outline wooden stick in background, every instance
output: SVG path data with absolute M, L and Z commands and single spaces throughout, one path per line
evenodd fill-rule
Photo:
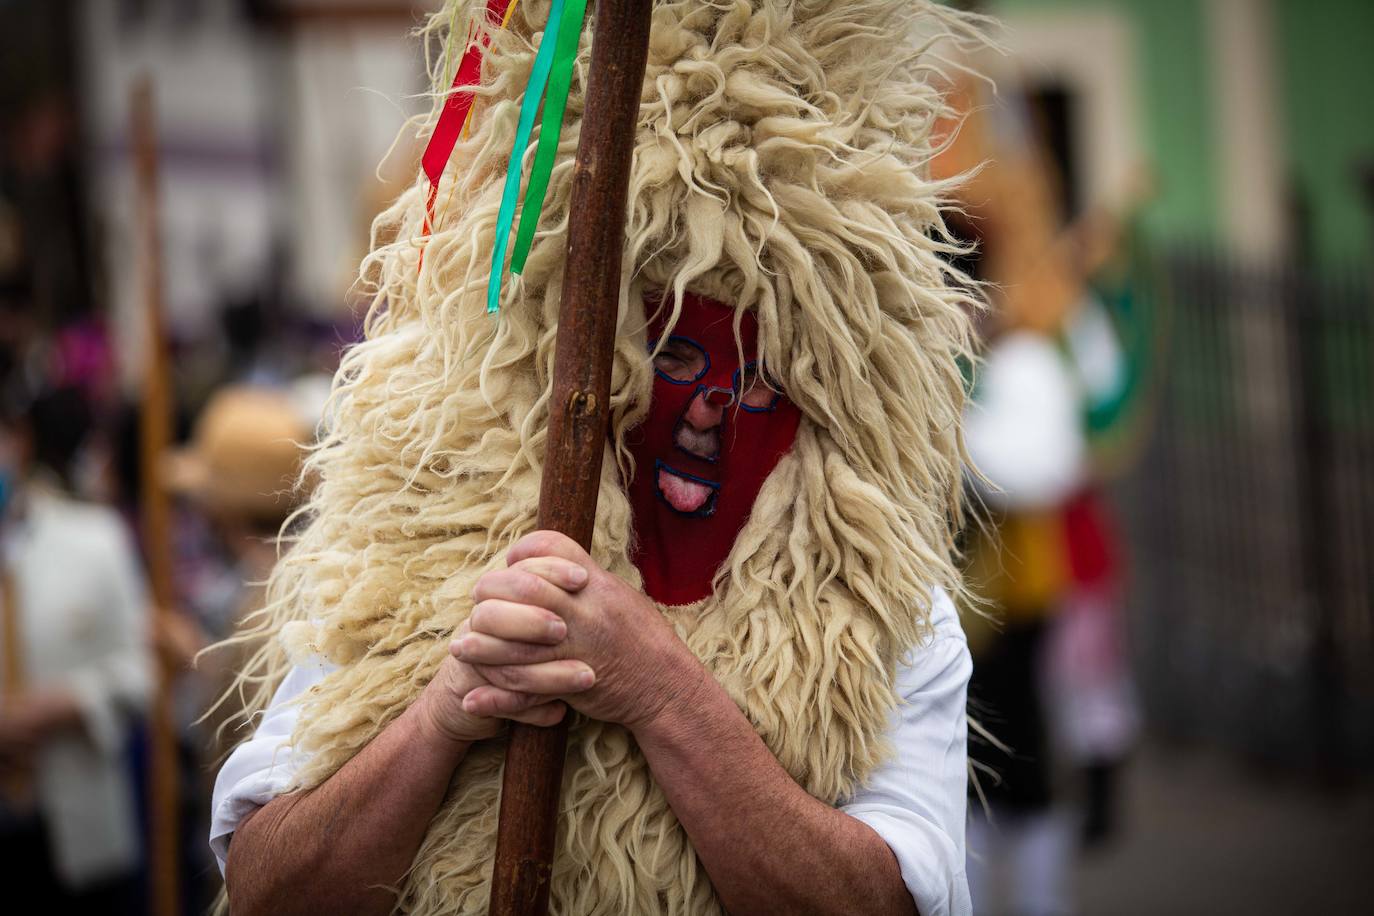
M 611 366 L 618 306 L 628 182 L 648 47 L 652 0 L 598 0 L 590 72 L 573 180 L 567 253 L 558 326 L 548 437 L 540 499 L 538 527 L 562 531 L 589 550 L 593 533 L 603 452 L 606 446 Z M 542 916 L 547 910 L 567 731 L 567 719 L 557 727 L 542 728 L 512 723 L 503 780 L 498 838 L 489 913 L 493 916 Z
M 131 123 L 136 165 L 140 259 L 144 293 L 146 327 L 145 374 L 140 418 L 141 496 L 142 535 L 156 617 L 174 613 L 171 541 L 171 509 L 168 491 L 163 484 L 161 469 L 171 438 L 172 411 L 170 370 L 163 316 L 161 251 L 158 203 L 158 152 L 152 80 L 148 76 L 139 80 L 132 93 Z M 155 696 L 149 719 L 149 854 L 153 916 L 179 916 L 179 788 L 176 728 L 172 706 L 172 688 L 177 672 L 161 662 Z M 162 621 L 154 618 L 154 630 L 160 630 Z
M 15 703 L 23 696 L 28 686 L 27 668 L 25 660 L 18 584 L 10 564 L 9 550 L 0 555 L 0 642 L 3 646 L 3 690 L 0 694 L 0 704 Z M 32 766 L 27 765 L 7 767 L 0 777 L 0 798 L 12 811 L 29 812 L 34 804 L 34 784 Z

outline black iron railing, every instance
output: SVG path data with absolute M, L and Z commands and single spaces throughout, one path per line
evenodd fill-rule
M 1131 551 L 1131 619 L 1137 672 L 1151 721 L 1166 733 L 1209 738 L 1275 761 L 1340 769 L 1367 767 L 1374 759 L 1374 289 L 1367 264 L 1335 272 L 1248 264 L 1215 252 L 1197 250 L 1142 258 L 1134 274 L 1135 294 L 1148 300 L 1156 323 L 1150 436 L 1118 491 Z

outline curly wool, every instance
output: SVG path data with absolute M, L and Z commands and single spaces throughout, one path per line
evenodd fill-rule
M 601 477 L 594 559 L 633 584 L 631 511 L 621 482 L 633 471 L 623 438 L 647 411 L 652 370 L 645 356 L 644 291 L 667 289 L 674 318 L 688 288 L 756 312 L 760 359 L 804 414 L 795 446 L 772 474 L 705 603 L 662 611 L 744 711 L 786 770 L 812 795 L 830 804 L 850 793 L 882 759 L 898 661 L 923 644 L 933 588 L 959 589 L 951 534 L 961 517 L 959 420 L 965 392 L 955 359 L 968 351 L 969 286 L 940 256 L 956 250 L 940 218 L 953 187 L 924 178 L 935 121 L 944 115 L 931 46 L 939 34 L 976 38 L 969 21 L 922 0 L 680 0 L 656 3 L 635 148 L 612 387 L 611 434 Z M 263 641 L 240 683 L 250 711 L 263 708 L 292 660 L 321 655 L 341 667 L 304 698 L 294 745 L 309 757 L 296 787 L 318 786 L 414 701 L 443 660 L 450 635 L 471 610 L 471 587 L 535 523 L 573 169 L 592 32 L 584 33 L 545 212 L 522 279 L 507 283 L 499 320 L 485 314 L 485 292 L 506 160 L 548 3 L 528 0 L 490 41 L 470 135 L 459 143 L 440 189 L 438 228 L 421 242 L 426 189 L 418 182 L 377 218 L 362 278 L 375 293 L 363 342 L 348 352 L 338 373 L 325 437 L 308 464 L 319 480 L 302 530 L 272 574 L 268 606 L 240 639 Z M 629 735 L 618 726 L 578 719 L 571 732 L 551 908 L 558 914 L 721 913 L 705 872 Z M 494 742 L 468 753 L 398 895 L 398 913 L 485 912 L 503 748 Z M 438 93 L 446 88 L 470 28 L 482 28 L 483 4 L 457 0 L 431 19 L 423 33 L 446 51 L 432 69 Z

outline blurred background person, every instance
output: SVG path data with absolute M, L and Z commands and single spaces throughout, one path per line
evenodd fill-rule
M 1071 878 L 1080 836 L 1103 840 L 1112 821 L 1114 776 L 1134 742 L 1137 718 L 1121 628 L 1121 553 L 1091 460 L 1089 432 L 1100 435 L 1128 410 L 1128 373 L 1112 315 L 1092 291 L 1089 282 L 1115 250 L 1121 216 L 1104 210 L 1070 216 L 1040 112 L 1006 63 L 979 60 L 973 66 L 996 77 L 997 90 L 968 75 L 956 81 L 949 96 L 960 117 L 934 167 L 938 175 L 964 176 L 951 226 L 968 246 L 963 263 L 988 292 L 989 312 L 981 318 L 982 362 L 974 368 L 971 402 L 964 420 L 974 488 L 982 507 L 966 533 L 967 582 L 978 603 L 965 616 L 976 667 L 970 687 L 970 709 L 981 721 L 987 741 L 970 752 L 978 771 L 970 833 L 970 883 L 979 912 L 1050 916 L 1076 912 Z M 1119 207 L 1139 194 L 1125 189 Z
M 1148 329 L 1131 306 L 1131 291 L 1095 256 L 1079 260 L 1091 267 L 1091 283 L 1084 285 L 1083 298 L 1069 314 L 1058 342 L 1078 394 L 1078 414 L 1085 442 L 1084 474 L 1063 508 L 1062 519 L 1067 575 L 1054 624 L 1044 649 L 1042 690 L 1050 711 L 1050 730 L 1073 773 L 1077 839 L 1081 850 L 1091 852 L 1112 841 L 1118 824 L 1120 774 L 1140 737 L 1141 715 L 1131 663 L 1127 626 L 1128 556 L 1109 491 L 1120 474 L 1131 471 L 1122 445 L 1144 421 L 1141 393 L 1148 370 Z M 1104 255 L 1120 234 L 1112 216 L 1094 213 L 1074 228 L 1080 233 L 1096 224 L 1095 249 Z
M 276 560 L 282 525 L 309 494 L 298 482 L 306 449 L 313 441 L 321 407 L 316 379 L 306 379 L 291 390 L 234 384 L 217 390 L 196 421 L 190 444 L 170 455 L 167 482 L 206 526 L 209 539 L 194 555 L 184 557 L 180 576 L 187 614 L 178 615 L 178 631 L 162 634 L 167 651 L 175 654 L 180 668 L 196 668 L 196 677 L 183 685 L 186 709 L 197 719 L 222 696 L 232 673 L 249 647 L 224 647 L 196 659 L 201 650 L 230 636 L 246 616 L 261 608 L 263 582 Z M 201 756 L 214 762 L 231 746 L 235 736 L 218 734 L 220 724 L 232 715 L 232 698 L 201 723 L 207 745 Z
M 75 389 L 61 389 L 25 401 L 13 393 L 0 418 L 0 587 L 4 680 L 0 703 L 0 766 L 4 789 L 0 796 L 0 861 L 22 878 L 25 896 L 53 913 L 134 913 L 139 903 L 140 829 L 127 751 L 135 723 L 146 707 L 152 673 L 146 642 L 148 607 L 138 556 L 117 513 L 79 499 L 71 491 L 71 470 L 90 421 L 85 401 Z
M 975 794 L 969 838 L 971 890 L 978 912 L 1049 916 L 1071 912 L 1068 887 L 1073 851 L 1072 829 L 1055 779 L 1050 706 L 1044 690 L 1046 647 L 1069 586 L 1064 510 L 1082 472 L 1084 445 L 1078 422 L 1076 390 L 1053 340 L 1014 325 L 989 343 L 965 426 L 970 457 L 986 480 L 981 489 L 985 512 L 968 533 L 968 584 L 985 604 L 967 615 L 976 669 L 970 687 L 970 708 L 993 742 L 971 747 L 981 785 Z
M 178 613 L 161 615 L 155 639 L 171 671 L 181 672 L 173 683 L 183 763 L 182 781 L 184 892 L 190 906 L 207 908 L 218 888 L 218 874 L 203 838 L 214 772 L 237 740 L 241 699 L 226 693 L 235 673 L 257 646 L 240 642 L 209 647 L 231 636 L 246 617 L 262 607 L 263 585 L 278 554 L 278 538 L 287 519 L 309 494 L 299 482 L 306 447 L 314 440 L 329 379 L 310 375 L 285 388 L 238 384 L 218 388 L 195 421 L 190 442 L 166 457 L 165 484 L 184 501 L 178 524 L 182 536 L 177 558 Z

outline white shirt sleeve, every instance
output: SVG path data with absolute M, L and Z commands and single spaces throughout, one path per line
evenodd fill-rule
M 932 643 L 914 649 L 897 676 L 897 689 L 904 701 L 894 712 L 888 735 L 896 751 L 892 759 L 872 772 L 868 782 L 839 808 L 872 828 L 892 848 L 904 880 L 921 916 L 968 916 L 973 912 L 965 870 L 965 836 L 967 777 L 967 736 L 966 695 L 973 664 L 952 602 L 945 593 L 937 592 L 932 615 L 935 630 Z
M 248 814 L 280 795 L 291 785 L 303 762 L 289 745 L 297 722 L 300 706 L 295 700 L 325 677 L 332 670 L 324 663 L 293 667 L 281 683 L 254 734 L 231 753 L 218 773 L 212 795 L 209 843 L 223 875 L 230 841 L 236 828 Z

